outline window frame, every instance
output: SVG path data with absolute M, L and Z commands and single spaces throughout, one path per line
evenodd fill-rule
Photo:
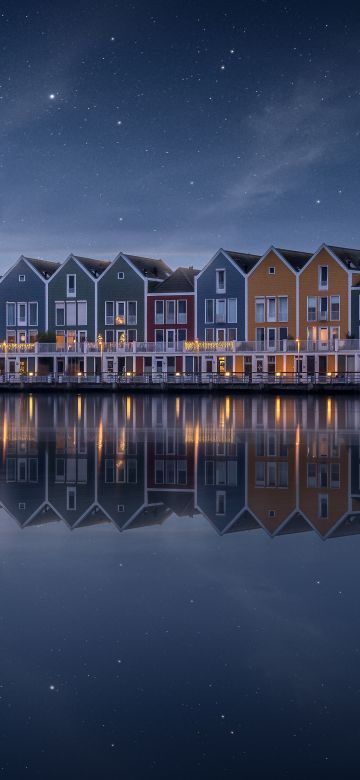
M 224 268 L 217 268 L 216 271 L 216 293 L 217 293 L 221 294 L 226 293 L 226 269 Z M 220 286 L 219 281 L 219 276 L 220 274 L 224 274 L 224 280 L 223 287 Z
M 74 273 L 70 273 L 66 275 L 67 283 L 66 290 L 67 288 L 67 297 L 74 298 L 76 298 L 76 289 L 77 285 L 76 280 L 76 274 Z M 72 291 L 70 290 L 69 281 L 72 277 L 74 280 L 74 290 Z

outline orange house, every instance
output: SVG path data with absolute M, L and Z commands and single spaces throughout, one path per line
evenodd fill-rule
M 293 355 L 286 356 L 281 354 L 284 340 L 295 340 L 297 333 L 297 278 L 299 269 L 303 267 L 311 257 L 310 253 L 299 252 L 271 247 L 248 273 L 247 286 L 248 332 L 248 340 L 256 343 L 256 351 L 277 352 L 276 358 L 268 362 L 267 370 L 271 372 L 271 367 L 274 372 L 294 371 L 294 360 Z

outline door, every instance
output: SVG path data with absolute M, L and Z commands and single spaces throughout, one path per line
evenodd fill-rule
M 256 361 L 256 371 L 259 376 L 262 376 L 263 372 L 263 358 L 257 358 Z
M 325 355 L 320 355 L 319 358 L 319 377 L 325 377 L 327 372 L 327 356 Z
M 212 374 L 213 368 L 213 366 L 212 359 L 206 359 L 205 364 L 205 369 L 206 373 L 211 374 Z
M 224 375 L 225 373 L 225 357 L 222 356 L 217 358 L 217 373 L 221 375 Z
M 328 345 L 328 328 L 326 327 L 322 327 L 322 325 L 319 329 L 319 333 L 320 347 L 322 349 L 327 349 Z
M 269 350 L 274 350 L 276 345 L 276 329 L 274 328 L 268 328 L 268 346 Z
M 315 374 L 315 357 L 316 356 L 312 355 L 311 356 L 307 356 L 307 374 L 309 379 L 313 379 Z

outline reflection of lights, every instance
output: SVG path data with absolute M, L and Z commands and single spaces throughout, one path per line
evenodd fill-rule
M 298 424 L 296 428 L 296 446 L 298 447 L 300 444 L 300 425 Z
M 81 396 L 78 396 L 77 401 L 77 414 L 79 422 L 81 420 L 82 412 L 82 400 Z
M 230 418 L 230 398 L 228 397 L 226 397 L 225 402 L 225 409 L 226 419 L 229 420 Z
M 3 420 L 3 459 L 5 456 L 7 444 L 8 432 L 7 416 L 5 412 Z
M 281 418 L 281 400 L 278 396 L 276 399 L 275 406 L 275 408 L 276 422 L 279 423 Z
M 328 398 L 327 401 L 327 424 L 330 425 L 332 421 L 332 402 L 331 398 Z
M 127 420 L 130 420 L 131 418 L 131 400 L 132 400 L 130 396 L 127 396 L 126 401 L 126 414 Z
M 29 399 L 29 415 L 31 421 L 33 418 L 33 398 L 32 394 L 30 394 Z
M 103 423 L 102 416 L 100 419 L 98 433 L 98 439 L 97 444 L 99 452 L 100 458 L 103 445 Z
M 176 397 L 175 407 L 176 411 L 176 418 L 179 419 L 180 415 L 180 398 L 178 397 Z

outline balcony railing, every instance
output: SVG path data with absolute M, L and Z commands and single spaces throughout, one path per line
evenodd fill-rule
M 0 354 L 47 355 L 63 353 L 64 354 L 130 354 L 201 354 L 205 355 L 218 354 L 289 354 L 298 355 L 320 353 L 337 353 L 360 352 L 360 339 L 336 339 L 331 341 L 313 340 L 291 340 L 285 339 L 268 342 L 262 340 L 252 341 L 238 341 L 210 342 L 195 340 L 170 344 L 165 342 L 142 342 L 144 341 L 118 343 L 114 342 L 108 343 L 98 341 L 94 342 L 85 341 L 80 343 L 62 344 L 48 343 L 12 344 L 0 343 Z

